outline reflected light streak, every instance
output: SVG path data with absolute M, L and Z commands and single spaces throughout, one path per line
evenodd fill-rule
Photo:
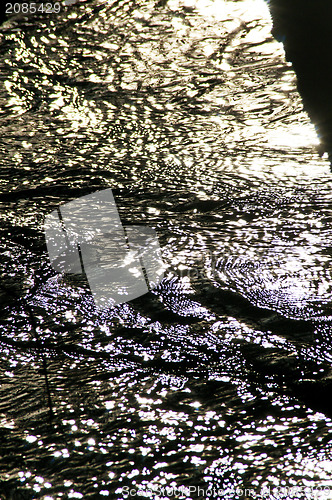
M 319 146 L 319 141 L 313 127 L 310 123 L 303 124 L 293 125 L 288 127 L 282 125 L 275 129 L 267 131 L 268 142 L 270 146 L 274 147 L 278 147 L 297 148 L 312 146 Z

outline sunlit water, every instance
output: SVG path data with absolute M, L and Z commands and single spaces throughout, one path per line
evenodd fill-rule
M 278 498 L 272 488 L 292 488 L 307 488 L 308 498 L 332 498 L 332 471 L 329 367 L 332 355 L 331 332 L 331 175 L 327 160 L 317 157 L 315 133 L 302 107 L 291 66 L 285 63 L 282 46 L 271 38 L 268 10 L 261 0 L 142 2 L 142 6 L 130 1 L 82 3 L 55 14 L 13 20 L 1 30 L 1 159 L 0 174 L 2 211 L 0 264 L 3 278 L 1 286 L 0 487 L 1 499 L 126 498 L 126 486 L 148 498 L 181 498 L 159 488 L 178 488 L 185 498 L 257 498 L 263 487 L 269 499 Z M 157 230 L 166 270 L 162 284 L 150 294 L 129 303 L 98 313 L 84 279 L 55 274 L 47 257 L 43 226 L 45 217 L 60 204 L 104 188 L 112 188 L 124 225 L 141 223 Z M 316 489 L 325 487 L 325 496 Z

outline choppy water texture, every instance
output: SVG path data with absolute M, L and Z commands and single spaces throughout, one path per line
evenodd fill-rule
M 54 14 L 12 20 L 0 32 L 1 94 L 1 281 L 0 489 L 2 499 L 125 498 L 128 486 L 150 498 L 172 498 L 170 491 L 158 494 L 159 487 L 193 488 L 183 498 L 256 498 L 263 487 L 272 488 L 265 498 L 276 499 L 272 487 L 332 488 L 331 429 L 331 255 L 332 251 L 331 178 L 328 161 L 317 156 L 315 132 L 302 108 L 292 67 L 285 62 L 282 45 L 272 39 L 270 18 L 263 0 L 138 2 L 130 1 L 80 2 Z M 141 223 L 156 229 L 167 270 L 159 288 L 128 304 L 98 313 L 83 278 L 55 274 L 47 256 L 43 227 L 44 217 L 60 204 L 104 188 L 112 188 L 124 225 Z M 224 492 L 205 492 L 210 487 Z

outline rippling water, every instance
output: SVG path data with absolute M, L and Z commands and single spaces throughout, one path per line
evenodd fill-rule
M 267 488 L 266 498 L 278 498 L 272 488 L 293 487 L 310 490 L 332 489 L 331 424 L 331 255 L 332 251 L 331 178 L 328 161 L 317 156 L 315 131 L 302 107 L 291 65 L 285 62 L 282 45 L 273 40 L 269 15 L 264 1 L 111 1 L 106 4 L 98 0 L 62 7 L 60 14 L 42 14 L 10 20 L 0 31 L 1 166 L 1 282 L 0 491 L 3 499 L 126 498 L 128 486 L 133 494 L 153 498 L 181 498 L 159 488 L 182 488 L 183 498 L 258 498 L 262 488 Z M 112 188 L 123 224 L 144 223 L 157 231 L 167 273 L 158 288 L 143 297 L 100 313 L 96 310 L 86 281 L 53 272 L 45 249 L 44 218 L 60 204 L 104 188 Z M 318 498 L 332 498 L 332 493 L 318 494 Z

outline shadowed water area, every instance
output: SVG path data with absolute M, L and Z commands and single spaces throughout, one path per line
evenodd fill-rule
M 332 414 L 331 267 L 332 244 L 331 175 L 328 159 L 317 155 L 317 137 L 296 88 L 296 76 L 282 46 L 271 35 L 272 22 L 265 2 L 258 0 L 228 1 L 92 1 L 61 7 L 61 12 L 12 18 L 0 28 L 0 104 L 1 159 L 0 166 L 1 238 L 0 405 L 0 499 L 126 498 L 126 486 L 148 498 L 260 498 L 261 488 L 271 488 L 264 498 L 279 498 L 271 489 L 286 487 L 309 488 L 308 498 L 315 498 L 313 491 L 324 487 L 331 492 L 317 498 L 332 498 L 331 418 Z M 60 274 L 52 270 L 45 243 L 44 218 L 60 205 L 108 187 L 112 190 L 124 226 L 142 224 L 156 230 L 166 271 L 159 286 L 141 298 L 101 311 L 96 309 L 84 276 Z M 177 496 L 159 488 L 183 488 Z

